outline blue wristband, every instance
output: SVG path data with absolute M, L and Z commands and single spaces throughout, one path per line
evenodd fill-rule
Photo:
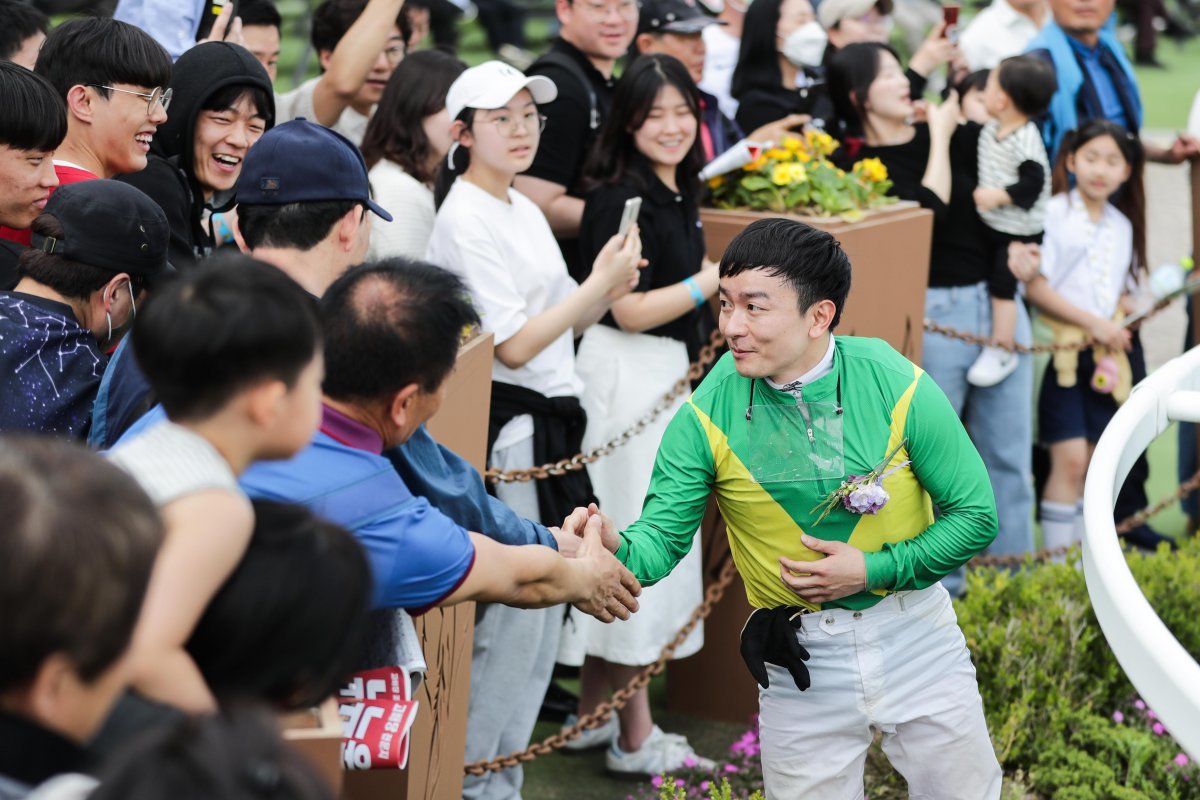
M 699 307 L 704 304 L 705 300 L 703 293 L 694 277 L 689 276 L 681 282 L 687 287 L 692 297 L 695 306 Z

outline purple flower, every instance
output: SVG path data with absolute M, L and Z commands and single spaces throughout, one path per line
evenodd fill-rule
M 709 790 L 710 782 L 706 780 L 701 782 L 699 787 L 701 791 L 705 791 Z
M 1187 755 L 1181 752 L 1177 754 L 1174 758 L 1174 763 L 1180 767 L 1184 767 L 1188 765 L 1190 760 Z
M 676 779 L 675 784 L 676 787 L 681 788 L 685 786 L 685 781 L 681 779 Z
M 684 763 L 685 768 L 693 768 L 697 766 L 698 762 L 694 757 L 689 756 L 685 758 Z
M 727 763 L 724 768 L 725 773 L 736 773 L 740 770 L 738 767 L 732 764 Z
M 1155 722 L 1151 729 L 1155 735 L 1162 736 L 1165 732 L 1165 727 L 1159 722 Z
M 1146 705 L 1143 700 L 1139 699 L 1134 702 L 1135 708 L 1142 710 L 1146 709 Z
M 663 777 L 659 775 L 651 777 L 651 785 L 655 788 L 660 788 L 663 783 Z
M 874 515 L 885 506 L 889 499 L 889 495 L 880 484 L 873 482 L 861 486 L 848 493 L 843 499 L 843 504 L 845 508 L 853 513 Z
M 1151 709 L 1146 709 L 1146 717 L 1152 720 L 1157 718 L 1156 712 Z
M 1124 719 L 1124 714 L 1119 710 L 1113 712 L 1112 718 L 1115 723 L 1119 724 L 1123 723 Z

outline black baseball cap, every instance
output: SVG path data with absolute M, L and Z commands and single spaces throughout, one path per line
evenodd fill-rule
M 662 33 L 697 34 L 710 25 L 725 23 L 706 14 L 695 0 L 643 0 L 639 15 L 638 33 Z
M 165 214 L 158 204 L 137 188 L 114 180 L 96 179 L 60 186 L 49 199 L 43 211 L 57 219 L 64 231 L 61 237 L 47 237 L 33 233 L 30 246 L 50 254 L 59 255 L 90 266 L 116 273 L 122 272 L 151 279 L 173 271 L 167 259 L 170 230 Z
M 276 126 L 264 134 L 247 153 L 235 189 L 238 204 L 267 205 L 344 200 L 360 202 L 387 222 L 393 219 L 389 213 L 371 200 L 370 188 L 365 161 L 356 146 L 337 132 L 301 117 Z

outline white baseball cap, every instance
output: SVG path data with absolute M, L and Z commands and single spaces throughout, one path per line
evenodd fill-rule
M 528 88 L 536 104 L 549 103 L 557 97 L 557 89 L 553 81 L 543 76 L 528 77 L 514 67 L 499 61 L 490 61 L 466 70 L 455 80 L 449 89 L 446 100 L 446 108 L 451 120 L 455 120 L 465 108 L 488 110 L 503 107 L 521 90 Z

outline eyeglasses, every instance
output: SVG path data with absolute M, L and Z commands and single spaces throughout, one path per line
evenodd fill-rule
M 516 136 L 520 129 L 531 133 L 539 133 L 544 130 L 547 118 L 543 115 L 533 112 L 529 112 L 521 116 L 515 117 L 509 114 L 501 114 L 491 119 L 485 120 L 485 122 L 492 124 L 500 135 L 509 138 Z
M 406 53 L 406 47 L 403 45 L 393 45 L 383 49 L 383 54 L 391 66 L 396 66 L 402 61 Z
M 623 20 L 638 20 L 640 4 L 635 0 L 621 0 L 614 4 L 595 2 L 585 2 L 581 4 L 583 8 L 591 18 L 597 22 L 604 22 L 614 12 Z
M 147 116 L 152 116 L 155 112 L 155 105 L 160 103 L 164 112 L 168 109 L 173 93 L 173 89 L 157 87 L 149 93 L 138 92 L 105 85 L 90 84 L 90 87 L 129 94 L 147 99 Z

